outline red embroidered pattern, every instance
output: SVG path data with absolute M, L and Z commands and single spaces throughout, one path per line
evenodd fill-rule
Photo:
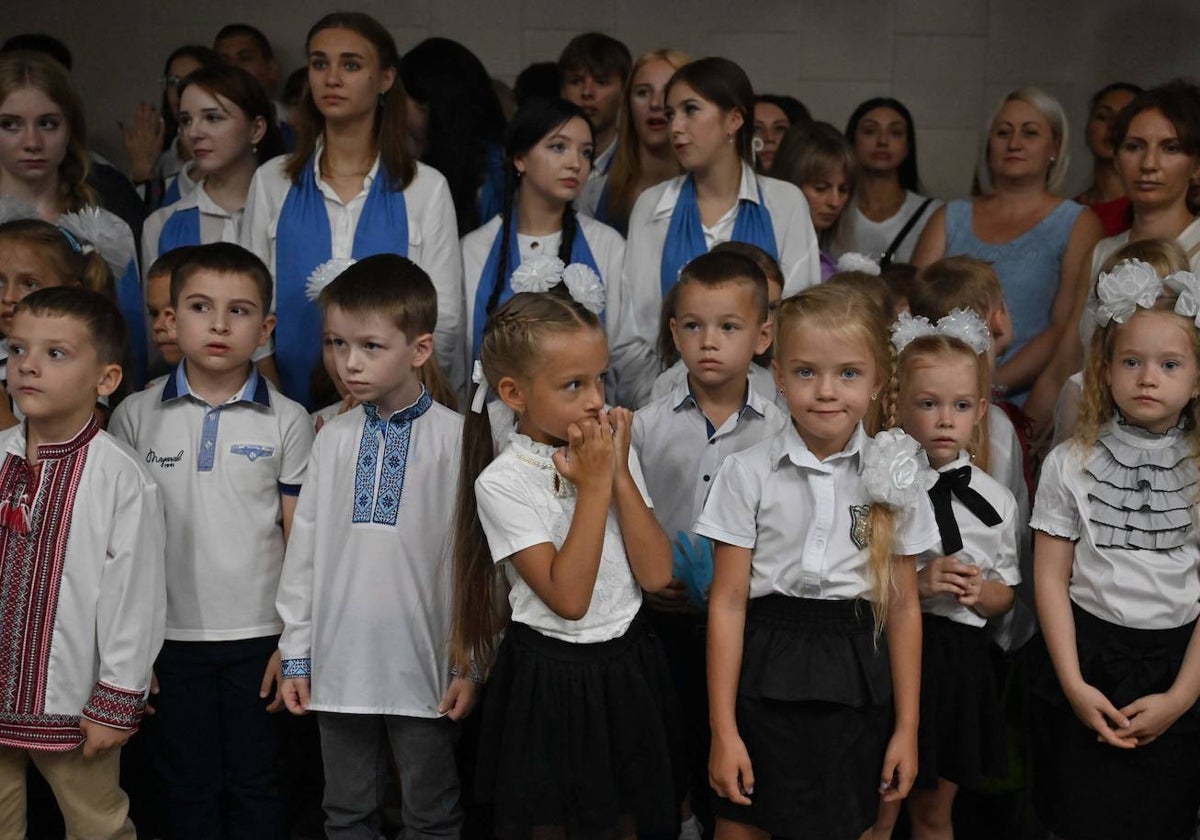
M 140 721 L 144 708 L 143 692 L 124 689 L 99 681 L 83 711 L 83 716 L 91 720 L 114 728 L 127 729 L 135 728 Z

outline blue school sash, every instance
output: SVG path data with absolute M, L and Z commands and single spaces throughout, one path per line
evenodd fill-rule
M 131 259 L 123 273 L 115 279 L 118 306 L 126 323 L 130 370 L 125 370 L 125 378 L 135 391 L 141 389 L 145 382 L 148 363 L 148 337 L 144 294 L 136 259 Z
M 164 225 L 158 240 L 158 255 L 161 256 L 177 248 L 202 244 L 201 240 L 200 213 L 198 207 L 192 207 L 177 212 L 171 215 Z
M 486 159 L 484 177 L 480 190 L 478 206 L 478 220 L 481 225 L 502 212 L 504 200 L 505 176 L 504 151 L 498 144 L 488 144 L 486 151 Z
M 487 304 L 498 282 L 498 275 L 503 227 L 503 222 L 496 235 L 481 274 L 474 301 L 472 329 L 472 359 L 479 359 L 482 334 L 488 315 Z M 497 300 L 497 306 L 513 296 L 510 281 L 513 273 L 520 265 L 521 261 L 516 224 L 512 224 L 509 231 L 508 262 L 504 285 Z M 596 263 L 581 226 L 577 226 L 571 250 L 570 262 L 583 264 L 591 268 L 604 284 L 604 279 Z
M 700 219 L 695 191 L 694 177 L 690 174 L 685 178 L 672 214 L 661 260 L 660 276 L 661 288 L 664 297 L 675 283 L 682 268 L 691 260 L 708 251 Z M 778 250 L 770 214 L 766 207 L 761 185 L 757 185 L 758 191 L 758 203 L 747 199 L 740 200 L 731 240 L 756 245 L 777 260 Z
M 324 197 L 317 183 L 311 159 L 302 169 L 299 182 L 291 186 L 280 213 L 276 242 L 276 300 L 275 357 L 285 395 L 311 408 L 310 378 L 321 357 L 321 314 L 315 302 L 309 300 L 305 292 L 307 279 L 314 269 L 332 257 L 332 236 Z M 407 208 L 403 191 L 391 189 L 391 178 L 381 162 L 369 191 L 353 237 L 352 257 L 357 260 L 383 253 L 407 256 L 409 240 Z
M 168 182 L 160 206 L 163 207 L 168 206 L 180 200 L 182 196 L 178 178 L 182 177 L 182 168 L 181 171 L 171 178 Z

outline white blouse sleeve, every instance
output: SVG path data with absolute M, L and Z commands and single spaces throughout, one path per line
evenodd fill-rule
M 1082 523 L 1076 500 L 1066 484 L 1067 461 L 1071 453 L 1071 448 L 1077 445 L 1074 441 L 1069 441 L 1054 448 L 1044 463 L 1036 495 L 1030 526 L 1033 530 L 1074 541 L 1080 538 L 1082 531 Z
M 284 625 L 279 644 L 285 677 L 311 677 L 312 615 L 314 570 L 316 547 L 315 525 L 320 503 L 319 467 L 322 445 L 329 436 L 317 436 L 313 444 L 305 475 L 305 480 L 294 513 L 276 598 L 276 610 Z
M 747 465 L 736 454 L 726 458 L 719 468 L 701 513 L 693 529 L 696 534 L 721 542 L 743 548 L 753 549 L 757 542 L 757 522 L 761 488 Z

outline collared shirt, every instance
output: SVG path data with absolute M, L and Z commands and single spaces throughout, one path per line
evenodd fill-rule
M 159 255 L 159 239 L 168 220 L 176 213 L 195 208 L 199 211 L 200 244 L 208 244 L 216 242 L 238 243 L 245 208 L 230 212 L 219 206 L 202 187 L 188 191 L 179 201 L 155 211 L 145 221 L 142 234 L 142 268 L 144 277 Z
M 939 469 L 939 474 L 967 466 L 971 467 L 970 488 L 980 494 L 1001 517 L 999 525 L 987 525 L 966 507 L 956 495 L 951 494 L 951 508 L 964 546 L 953 555 L 959 561 L 979 567 L 983 580 L 1000 582 L 1012 587 L 1021 581 L 1017 552 L 1017 526 L 1019 521 L 1016 503 L 1008 489 L 987 473 L 971 464 L 965 452 L 959 458 Z M 959 623 L 982 628 L 988 621 L 974 609 L 960 604 L 950 593 L 939 593 L 928 599 L 922 599 L 921 607 L 924 612 L 945 617 Z M 936 557 L 945 556 L 940 536 L 936 545 L 919 556 L 917 560 L 919 569 Z
M 409 243 L 407 256 L 428 274 L 437 292 L 438 311 L 435 333 L 437 359 L 456 388 L 466 383 L 467 373 L 458 348 L 462 347 L 462 262 L 454 207 L 445 178 L 434 169 L 418 162 L 415 176 L 404 191 L 408 220 Z M 240 243 L 263 259 L 274 277 L 276 273 L 276 246 L 279 217 L 293 181 L 285 173 L 286 155 L 265 162 L 256 172 L 247 199 Z M 380 162 L 378 157 L 364 179 L 362 189 L 347 203 L 320 177 L 319 164 L 322 150 L 319 144 L 310 163 L 316 173 L 316 182 L 323 195 L 331 232 L 331 258 L 349 258 L 352 254 L 355 232 L 372 183 L 378 173 Z
M 859 424 L 844 450 L 818 461 L 789 421 L 779 434 L 724 460 L 694 531 L 717 541 L 753 550 L 750 583 L 750 598 L 777 593 L 789 596 L 833 600 L 872 597 L 868 547 L 870 499 L 861 474 L 863 453 L 873 443 Z M 916 555 L 936 544 L 938 533 L 928 496 L 921 493 L 913 508 L 897 512 L 892 554 Z
M 619 138 L 615 137 L 604 151 L 598 153 L 593 160 L 591 169 L 589 173 L 589 182 L 606 177 L 614 160 Z
M 1024 452 L 1011 420 L 1000 406 L 989 403 L 987 418 L 989 427 L 990 456 L 988 473 L 1011 492 L 1017 504 L 1017 548 L 1021 582 L 1031 582 L 1033 578 L 1032 533 L 1028 526 L 1031 512 L 1031 501 L 1024 469 Z M 993 639 L 1005 652 L 1018 649 L 1033 636 L 1037 629 L 1036 607 L 1033 603 L 1033 592 L 1031 584 L 1017 587 L 1017 596 L 1013 608 L 1003 615 L 990 620 L 989 627 Z
M 39 465 L 31 466 L 26 459 L 27 441 L 25 423 L 0 432 L 0 494 L 5 502 L 28 507 L 28 533 L 0 525 L 0 745 L 21 749 L 67 751 L 81 745 L 80 717 L 121 729 L 135 729 L 141 717 L 152 664 L 161 645 L 165 599 L 163 576 L 164 521 L 159 490 L 127 446 L 101 430 L 92 418 L 69 442 L 38 446 Z
M 635 407 L 646 402 L 658 369 L 657 355 L 654 349 L 658 334 L 662 302 L 661 265 L 665 243 L 671 220 L 685 177 L 679 176 L 648 189 L 638 199 L 631 213 L 622 284 L 622 309 L 612 355 L 622 366 L 622 383 L 618 401 Z M 748 165 L 743 164 L 738 199 L 728 213 L 713 226 L 703 229 L 708 248 L 731 238 L 741 200 L 758 203 L 761 199 L 770 213 L 784 279 L 784 296 L 791 295 L 820 281 L 819 250 L 807 203 L 799 189 L 793 185 L 773 178 L 757 176 Z
M 129 396 L 114 412 L 110 426 L 114 434 L 133 446 L 162 490 L 168 526 L 166 638 L 179 641 L 216 641 L 262 637 L 279 633 L 283 626 L 273 605 L 284 555 L 281 496 L 299 494 L 314 432 L 304 407 L 286 398 L 252 368 L 245 385 L 222 405 L 210 406 L 189 387 L 185 361 L 159 387 Z
M 403 461 L 404 478 L 393 522 L 355 519 L 357 487 L 361 478 L 364 435 L 375 435 L 380 445 L 365 472 L 380 475 L 387 437 L 359 406 L 330 420 L 316 437 L 292 527 L 276 604 L 286 626 L 279 642 L 286 672 L 302 677 L 306 669 L 311 680 L 311 710 L 437 718 L 437 706 L 449 684 L 448 638 L 450 617 L 452 528 L 461 453 L 462 417 L 435 402 L 412 421 Z M 371 490 L 378 498 L 382 483 L 375 483 Z
M 771 402 L 784 413 L 788 411 L 786 402 L 780 394 L 771 368 L 762 366 L 752 362 L 749 371 L 750 386 L 766 401 Z M 681 358 L 657 376 L 652 387 L 649 400 L 654 401 L 671 394 L 682 383 L 686 383 L 688 371 Z
M 656 500 L 655 515 L 670 539 L 675 541 L 679 532 L 689 533 L 701 511 L 720 464 L 728 455 L 748 448 L 778 433 L 788 421 L 787 414 L 765 399 L 749 385 L 745 403 L 715 430 L 688 388 L 686 375 L 668 395 L 653 402 L 635 412 L 632 431 L 633 444 L 640 456 L 649 495 Z
M 1089 493 L 1097 481 L 1085 470 L 1097 447 L 1083 448 L 1073 439 L 1056 447 L 1044 461 L 1031 520 L 1032 529 L 1075 542 L 1069 590 L 1070 600 L 1089 613 L 1114 624 L 1137 629 L 1168 629 L 1184 625 L 1200 616 L 1200 533 L 1194 523 L 1189 541 L 1179 548 L 1157 551 L 1110 547 L 1097 548 L 1093 524 L 1088 517 Z M 1151 449 L 1169 442 L 1165 437 L 1160 444 L 1135 438 L 1119 429 L 1115 432 L 1132 446 Z

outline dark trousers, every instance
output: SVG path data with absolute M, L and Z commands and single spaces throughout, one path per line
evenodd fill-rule
M 278 636 L 251 639 L 215 642 L 165 642 L 155 666 L 161 692 L 149 700 L 156 707 L 161 736 L 156 753 L 168 800 L 169 821 L 173 840 L 277 840 L 283 833 L 284 804 L 279 775 L 279 720 L 265 710 L 273 694 L 264 700 L 258 696 L 266 666 L 277 648 Z

